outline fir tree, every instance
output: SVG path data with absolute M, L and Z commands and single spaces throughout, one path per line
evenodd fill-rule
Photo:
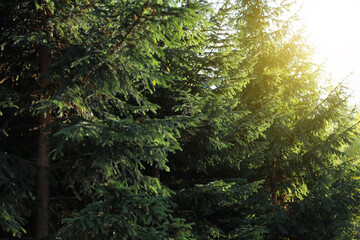
M 348 106 L 345 88 L 341 85 L 327 90 L 318 85 L 321 74 L 317 66 L 311 63 L 311 53 L 300 33 L 293 30 L 294 15 L 286 19 L 293 1 L 240 0 L 209 4 L 202 1 L 162 1 L 158 0 L 124 1 L 59 1 L 45 0 L 1 2 L 0 123 L 0 175 L 2 196 L 0 200 L 0 225 L 4 236 L 69 239 L 349 239 L 356 237 L 353 225 L 357 218 L 359 195 L 359 172 L 355 163 L 347 158 L 353 153 L 345 148 L 357 134 L 356 111 Z M 32 215 L 36 218 L 36 224 L 32 224 Z
M 37 175 L 39 179 L 37 183 L 39 207 L 37 239 L 49 236 L 49 184 L 51 177 L 59 180 L 51 184 L 55 194 L 50 197 L 55 201 L 52 206 L 59 206 L 63 216 L 68 216 L 73 209 L 66 209 L 64 204 L 76 203 L 72 206 L 79 207 L 72 197 L 82 201 L 79 206 L 98 200 L 94 193 L 100 184 L 110 180 L 124 182 L 126 187 L 130 185 L 144 194 L 168 195 L 158 182 L 145 174 L 150 165 L 168 172 L 167 154 L 180 149 L 178 141 L 179 129 L 195 124 L 196 116 L 189 116 L 184 113 L 187 108 L 184 100 L 179 100 L 178 105 L 182 110 L 170 115 L 157 115 L 158 105 L 149 101 L 149 97 L 158 88 L 169 88 L 174 81 L 179 81 L 177 75 L 173 73 L 165 56 L 166 51 L 186 49 L 188 43 L 194 44 L 203 38 L 198 25 L 203 8 L 203 3 L 158 1 L 112 1 L 105 3 L 101 1 L 54 2 L 49 0 L 33 4 L 16 2 L 2 5 L 2 10 L 10 6 L 14 11 L 14 23 L 3 25 L 3 37 L 7 42 L 5 48 L 15 58 L 22 58 L 17 69 L 8 58 L 4 60 L 5 70 L 8 64 L 9 76 L 21 74 L 11 82 L 19 81 L 19 85 L 25 85 L 32 80 L 39 83 L 30 89 L 22 89 L 21 94 L 34 99 L 24 99 L 20 94 L 16 100 L 16 86 L 6 79 L 6 97 L 2 102 L 2 112 L 7 111 L 4 120 L 9 125 L 4 125 L 4 131 L 9 131 L 13 116 L 19 115 L 22 121 L 27 113 L 34 123 L 40 115 L 40 145 Z M 39 58 L 39 67 L 29 62 L 37 53 Z M 14 53 L 17 46 L 23 46 L 28 50 Z M 19 233 L 20 226 L 17 230 L 6 227 L 4 229 Z M 17 102 L 25 102 L 28 106 L 16 106 Z M 53 167 L 49 166 L 49 153 L 51 157 Z M 160 209 L 156 214 L 168 214 Z M 23 6 L 21 14 L 15 12 Z M 29 20 L 36 24 L 27 26 Z M 13 29 L 24 29 L 24 31 L 13 31 Z M 9 151 L 8 147 L 4 145 L 4 151 Z M 158 218 L 163 222 L 168 218 Z

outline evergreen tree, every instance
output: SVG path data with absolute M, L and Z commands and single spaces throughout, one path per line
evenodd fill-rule
M 202 162 L 202 174 L 192 172 L 188 176 L 189 180 L 183 180 L 178 188 L 188 188 L 185 192 L 181 190 L 177 199 L 180 206 L 180 214 L 196 223 L 195 227 L 198 239 L 259 239 L 266 238 L 277 239 L 286 237 L 297 238 L 317 238 L 326 239 L 340 237 L 350 223 L 356 208 L 358 181 L 343 181 L 344 188 L 337 188 L 335 177 L 350 171 L 356 176 L 357 172 L 338 166 L 340 159 L 344 158 L 343 146 L 349 143 L 355 131 L 354 114 L 348 106 L 344 87 L 340 85 L 328 92 L 328 96 L 324 98 L 324 90 L 316 85 L 321 76 L 318 67 L 311 63 L 311 53 L 300 33 L 292 31 L 292 24 L 294 17 L 282 21 L 284 12 L 290 9 L 292 2 L 270 3 L 266 1 L 239 1 L 232 5 L 226 2 L 217 14 L 229 17 L 218 17 L 233 30 L 231 35 L 219 37 L 218 42 L 222 51 L 212 50 L 214 61 L 209 69 L 214 70 L 208 77 L 219 76 L 214 94 L 223 93 L 205 107 L 214 107 L 222 96 L 224 101 L 219 104 L 225 112 L 217 111 L 219 118 L 212 117 L 213 124 L 205 129 L 196 128 L 197 134 L 184 151 L 177 153 L 183 161 L 187 158 L 186 170 L 191 169 L 191 164 Z M 333 225 L 341 218 L 328 220 L 326 216 L 317 218 L 319 225 L 313 236 L 310 225 L 303 226 L 307 222 L 312 222 L 312 227 L 317 224 L 306 217 L 296 219 L 293 211 L 315 208 L 307 199 L 313 197 L 313 192 L 317 192 L 322 184 L 330 187 L 326 196 L 316 195 L 317 201 L 330 204 L 325 207 L 331 213 L 336 205 L 348 210 L 334 215 L 344 216 L 341 224 Z M 234 202 L 228 200 L 227 196 L 236 197 L 239 177 L 252 183 L 263 182 L 262 188 L 246 185 L 248 192 L 256 193 Z M 352 193 L 352 200 L 333 203 L 334 193 L 330 188 L 336 188 L 337 194 L 345 195 Z M 223 184 L 228 187 L 220 193 L 216 190 L 210 191 L 212 185 Z M 240 87 L 236 90 L 229 88 L 230 79 L 235 81 Z M 297 224 L 302 226 L 305 234 L 294 233 Z M 223 146 L 217 151 L 209 151 L 210 146 Z M 191 185 L 195 183 L 201 184 L 206 190 Z M 252 203 L 253 208 L 248 207 L 247 200 Z M 226 181 L 217 183 L 220 178 Z M 330 225 L 334 230 L 328 232 Z M 218 140 L 205 142 L 207 139 Z M 222 26 L 218 23 L 214 26 Z
M 4 236 L 68 239 L 325 239 L 354 239 L 356 233 L 352 227 L 358 216 L 359 188 L 359 171 L 354 161 L 349 161 L 355 152 L 346 148 L 357 137 L 356 111 L 348 106 L 345 88 L 341 84 L 328 90 L 317 85 L 322 73 L 311 61 L 311 53 L 300 33 L 293 30 L 294 15 L 287 20 L 293 1 L 242 0 L 221 2 L 144 0 L 124 1 L 115 0 L 73 1 L 19 1 L 1 2 L 0 123 L 0 190 L 0 225 Z
M 43 1 L 34 3 L 24 2 L 2 3 L 2 10 L 9 8 L 14 14 L 14 19 L 5 19 L 13 24 L 3 24 L 3 38 L 6 42 L 3 58 L 20 58 L 19 66 L 11 65 L 12 59 L 3 59 L 9 77 L 5 79 L 6 88 L 2 106 L 2 112 L 9 111 L 4 114 L 4 131 L 10 130 L 15 116 L 24 121 L 27 116 L 39 126 L 39 133 L 33 137 L 34 141 L 39 137 L 37 196 L 39 202 L 36 235 L 40 239 L 49 235 L 49 212 L 49 186 L 50 178 L 58 180 L 52 182 L 52 194 L 50 199 L 55 199 L 51 207 L 55 208 L 61 218 L 89 203 L 95 202 L 102 197 L 95 197 L 97 186 L 110 180 L 124 182 L 124 188 L 131 187 L 143 194 L 150 194 L 148 198 L 152 199 L 157 195 L 168 196 L 167 190 L 162 188 L 157 180 L 145 175 L 150 166 L 168 171 L 166 154 L 180 149 L 178 141 L 179 129 L 195 124 L 197 116 L 188 116 L 185 100 L 178 99 L 179 111 L 170 115 L 157 115 L 158 105 L 148 100 L 157 88 L 170 88 L 172 82 L 181 81 L 171 69 L 165 55 L 166 51 L 186 49 L 189 43 L 194 44 L 203 38 L 199 25 L 204 7 L 202 2 L 142 1 L 90 1 Z M 160 217 L 169 212 L 161 207 L 155 213 L 161 224 L 169 221 L 181 226 L 181 221 Z M 15 95 L 17 89 L 31 83 L 31 81 L 38 83 L 29 89 L 23 88 L 19 95 Z M 39 61 L 39 68 L 35 62 L 30 62 L 37 54 Z M 21 225 L 16 229 L 7 227 L 3 228 L 18 233 Z M 19 151 L 14 145 L 11 153 L 15 154 Z M 10 151 L 10 147 L 3 145 L 4 152 Z M 14 216 L 19 224 L 23 223 L 20 217 Z M 52 161 L 51 168 L 49 156 L 51 152 Z M 19 45 L 26 49 L 16 49 Z M 27 106 L 17 106 L 22 102 Z M 35 122 L 40 116 L 39 125 Z M 9 140 L 5 135 L 4 142 Z

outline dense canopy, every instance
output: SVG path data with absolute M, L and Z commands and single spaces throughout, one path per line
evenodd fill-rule
M 47 239 L 321 239 L 354 239 L 359 236 L 360 172 L 358 168 L 359 119 L 357 110 L 348 103 L 346 89 L 342 83 L 335 86 L 324 86 L 322 68 L 312 62 L 311 48 L 302 36 L 302 31 L 295 28 L 294 1 L 242 0 L 223 1 L 185 0 L 14 0 L 0 2 L 0 45 L 0 238 Z

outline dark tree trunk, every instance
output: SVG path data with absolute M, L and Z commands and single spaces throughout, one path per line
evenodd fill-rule
M 270 185 L 272 196 L 273 204 L 278 204 L 279 202 L 278 200 L 277 189 L 278 191 L 277 186 L 278 182 L 276 181 L 278 180 L 277 178 L 278 164 L 276 160 L 275 162 L 272 169 L 271 170 L 271 175 L 270 180 L 271 178 Z
M 38 167 L 36 185 L 37 208 L 36 217 L 36 226 L 35 239 L 38 240 L 48 237 L 49 233 L 49 202 L 50 180 L 50 159 L 48 155 L 49 133 L 50 135 L 48 126 L 51 120 L 51 110 L 49 109 L 42 113 L 39 120 L 39 137 L 38 154 L 37 165 Z M 40 66 L 40 72 L 43 73 L 48 69 L 51 63 L 51 53 L 49 48 L 45 46 L 41 46 L 39 50 Z M 49 85 L 49 79 L 44 78 L 41 83 L 41 88 L 44 98 L 48 96 L 47 89 Z M 45 27 L 46 27 L 47 15 L 45 12 L 43 18 Z
M 160 179 L 160 173 L 159 168 L 158 168 L 154 166 L 152 166 L 151 169 L 151 177 L 152 177 Z
M 49 123 L 50 119 L 50 111 L 48 110 L 40 116 L 40 125 L 39 148 L 38 157 L 37 161 L 38 169 L 37 173 L 36 192 L 37 199 L 38 203 L 36 217 L 36 233 L 35 238 L 38 240 L 48 236 L 49 226 L 49 187 L 50 185 L 49 176 L 50 160 L 48 156 L 48 136 L 47 127 Z

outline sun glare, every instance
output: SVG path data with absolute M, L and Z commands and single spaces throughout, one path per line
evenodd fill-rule
M 315 61 L 318 63 L 325 63 L 326 70 L 332 77 L 335 82 L 339 82 L 351 73 L 348 79 L 350 90 L 353 95 L 353 99 L 356 103 L 360 103 L 360 0 L 345 0 L 341 1 L 335 0 L 303 0 L 303 7 L 300 16 L 306 27 L 309 37 L 309 43 L 313 45 L 316 49 Z

